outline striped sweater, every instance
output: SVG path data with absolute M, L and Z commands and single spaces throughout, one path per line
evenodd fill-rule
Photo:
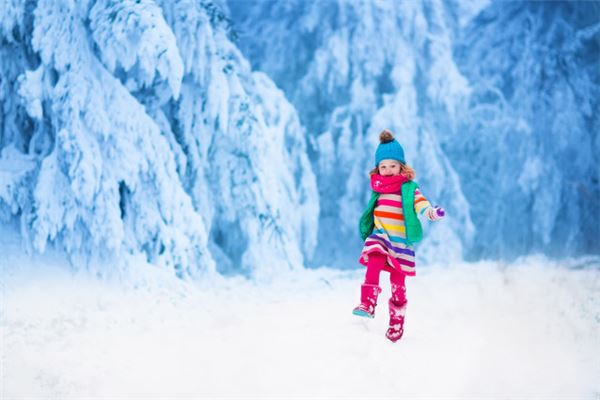
M 368 262 L 368 257 L 370 253 L 375 252 L 383 254 L 387 256 L 387 262 L 386 269 L 398 271 L 410 276 L 415 276 L 415 255 L 413 246 L 409 245 L 406 239 L 406 228 L 404 222 L 404 218 L 402 204 L 402 196 L 399 194 L 381 194 L 378 199 L 376 205 L 373 215 L 375 227 L 372 234 L 366 240 L 359 261 L 362 264 L 366 266 Z M 417 188 L 414 195 L 414 207 L 417 215 L 422 215 L 430 204 Z

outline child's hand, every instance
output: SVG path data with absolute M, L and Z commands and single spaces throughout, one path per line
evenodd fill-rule
M 434 206 L 436 207 L 430 207 L 426 210 L 425 214 L 427 218 L 431 221 L 436 221 L 442 219 L 445 215 L 445 210 L 438 206 Z

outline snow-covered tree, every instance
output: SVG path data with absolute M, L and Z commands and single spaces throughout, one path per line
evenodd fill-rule
M 282 93 L 264 74 L 251 72 L 250 66 L 229 38 L 229 26 L 225 15 L 211 3 L 204 4 L 193 1 L 164 2 L 165 15 L 175 34 L 184 58 L 185 79 L 180 100 L 169 102 L 167 119 L 171 120 L 172 136 L 187 159 L 184 182 L 208 224 L 211 248 L 216 256 L 229 253 L 229 257 L 219 257 L 219 267 L 221 271 L 238 270 L 249 271 L 254 269 L 259 273 L 268 274 L 284 265 L 299 267 L 304 264 L 303 254 L 311 256 L 315 246 L 317 218 L 319 209 L 315 178 L 307 157 L 304 133 L 295 110 L 287 101 Z
M 454 132 L 454 117 L 457 106 L 468 93 L 468 85 L 457 69 L 452 58 L 453 37 L 458 26 L 465 23 L 481 6 L 475 2 L 453 3 L 439 1 L 419 2 L 330 1 L 324 2 L 289 1 L 283 2 L 271 1 L 249 2 L 229 0 L 228 5 L 239 32 L 240 46 L 256 68 L 265 71 L 281 86 L 297 108 L 311 141 L 310 156 L 318 176 L 321 205 L 321 222 L 319 226 L 319 248 L 313 262 L 355 265 L 360 243 L 357 233 L 357 220 L 368 198 L 368 171 L 373 168 L 373 156 L 379 132 L 384 128 L 391 129 L 405 148 L 409 164 L 416 168 L 419 182 L 427 196 L 449 209 L 448 223 L 433 226 L 427 236 L 431 244 L 422 246 L 430 253 L 420 253 L 424 258 L 441 260 L 461 256 L 463 244 L 470 242 L 474 229 L 457 174 L 441 148 L 438 140 L 439 130 Z M 430 121 L 430 113 L 433 108 L 443 124 Z M 330 240 L 333 231 L 339 239 L 333 247 Z
M 314 178 L 305 154 L 305 144 L 296 113 L 266 75 L 253 72 L 227 36 L 227 27 L 219 21 L 220 10 L 211 2 L 95 1 L 40 1 L 36 3 L 21 1 L 4 2 L 0 39 L 0 95 L 4 101 L 0 117 L 0 210 L 3 221 L 18 217 L 24 242 L 42 253 L 49 242 L 58 245 L 73 257 L 82 256 L 87 260 L 109 256 L 118 261 L 128 254 L 144 254 L 151 263 L 170 267 L 179 272 L 212 271 L 229 263 L 231 270 L 271 273 L 282 266 L 301 267 L 304 254 L 312 253 L 318 204 Z
M 435 225 L 426 237 L 437 245 L 424 245 L 427 258 L 446 259 L 463 245 L 468 258 L 496 256 L 511 258 L 534 250 L 563 255 L 598 252 L 599 223 L 597 209 L 600 173 L 598 167 L 598 111 L 600 58 L 598 47 L 599 2 L 506 2 L 469 1 L 383 2 L 342 0 L 323 2 L 287 1 L 248 2 L 228 0 L 231 16 L 239 25 L 240 46 L 256 68 L 267 72 L 292 100 L 311 139 L 311 160 L 319 172 L 319 188 L 322 201 L 320 243 L 326 246 L 316 253 L 340 260 L 352 252 L 342 248 L 339 254 L 328 251 L 326 235 L 339 225 L 351 244 L 358 213 L 365 204 L 366 170 L 370 169 L 378 131 L 382 128 L 392 129 L 406 149 L 408 162 L 415 167 L 425 194 L 449 209 L 449 222 Z
M 600 192 L 600 62 L 600 2 L 510 2 L 494 3 L 472 22 L 457 43 L 456 58 L 459 66 L 471 83 L 472 91 L 465 109 L 461 110 L 459 134 L 445 141 L 445 147 L 465 183 L 464 190 L 469 201 L 479 238 L 472 251 L 474 257 L 510 257 L 534 251 L 556 256 L 600 252 L 600 217 L 598 211 Z

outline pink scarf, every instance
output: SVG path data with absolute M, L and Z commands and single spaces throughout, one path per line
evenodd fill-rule
M 377 174 L 373 174 L 371 177 L 371 187 L 375 192 L 382 193 L 400 193 L 402 184 L 408 181 L 407 177 L 403 175 L 391 176 L 384 176 Z

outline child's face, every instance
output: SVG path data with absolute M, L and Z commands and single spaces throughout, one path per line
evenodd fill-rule
M 400 175 L 400 162 L 396 160 L 387 159 L 381 161 L 378 166 L 379 172 L 380 175 L 385 176 L 395 176 Z

